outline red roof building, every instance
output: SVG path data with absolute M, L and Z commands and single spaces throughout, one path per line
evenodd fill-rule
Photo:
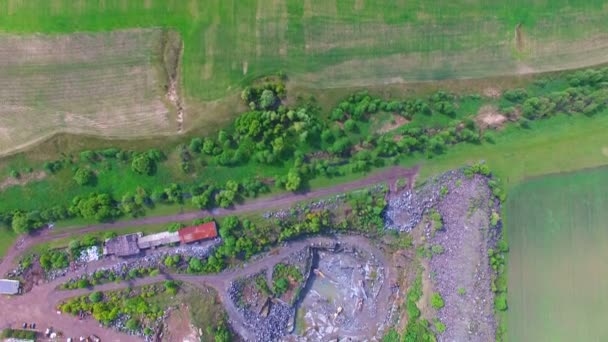
M 183 228 L 178 231 L 180 241 L 183 243 L 188 243 L 208 239 L 217 238 L 217 231 L 215 222 L 211 222 L 205 223 L 200 225 Z

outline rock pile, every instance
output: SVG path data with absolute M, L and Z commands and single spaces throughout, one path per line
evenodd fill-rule
M 252 332 L 256 341 L 264 342 L 277 340 L 289 333 L 288 328 L 289 322 L 293 320 L 295 316 L 295 309 L 279 301 L 269 301 L 270 308 L 267 315 L 259 314 L 258 308 L 251 304 L 263 302 L 259 297 L 260 293 L 254 293 L 255 297 L 248 299 L 250 303 L 245 303 L 242 294 L 246 283 L 254 281 L 254 278 L 260 275 L 259 273 L 243 279 L 239 279 L 232 282 L 227 291 L 229 299 L 233 302 L 242 318 L 243 323 L 248 330 Z
M 448 186 L 457 178 L 462 176 L 462 171 L 450 171 L 442 175 L 428 181 L 418 189 L 414 191 L 407 190 L 397 195 L 389 200 L 384 216 L 386 228 L 403 232 L 409 232 L 418 225 L 427 211 L 438 203 L 441 197 L 441 189 Z

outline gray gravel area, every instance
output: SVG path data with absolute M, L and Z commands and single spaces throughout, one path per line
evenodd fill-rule
M 487 185 L 487 178 L 477 175 L 470 179 L 460 175 L 444 181 L 442 186 L 448 187 L 448 192 L 439 203 L 437 208 L 442 217 L 444 225 L 442 230 L 431 236 L 430 243 L 443 246 L 443 254 L 434 255 L 430 262 L 430 271 L 435 291 L 440 293 L 445 302 L 445 307 L 438 311 L 437 316 L 447 327 L 446 331 L 438 336 L 438 341 L 490 341 L 495 339 L 496 323 L 493 308 L 494 295 L 491 289 L 492 270 L 490 266 L 487 252 L 491 243 L 490 218 L 493 203 L 490 189 Z

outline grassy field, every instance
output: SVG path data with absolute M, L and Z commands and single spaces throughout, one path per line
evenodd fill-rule
M 119 31 L 108 33 L 79 33 L 67 35 L 31 35 L 23 36 L 0 34 L 0 132 L 0 155 L 27 147 L 58 132 L 69 132 L 79 134 L 93 134 L 109 137 L 136 138 L 150 136 L 175 134 L 178 129 L 178 121 L 166 103 L 163 87 L 167 82 L 161 71 L 161 43 L 164 33 L 159 29 Z
M 512 126 L 506 128 L 502 133 L 497 135 L 495 144 L 486 143 L 478 145 L 470 144 L 462 144 L 452 147 L 444 154 L 432 159 L 416 158 L 405 160 L 404 165 L 422 164 L 420 179 L 482 160 L 486 161 L 490 166 L 503 180 L 508 189 L 528 178 L 552 173 L 573 171 L 585 168 L 591 168 L 608 164 L 608 136 L 604 133 L 608 127 L 608 113 L 604 112 L 592 117 L 581 116 L 573 117 L 561 114 L 546 120 L 532 122 L 531 129 L 523 129 Z
M 608 314 L 608 302 L 605 295 L 608 290 L 608 278 L 602 269 L 608 253 L 605 247 L 608 242 L 608 232 L 605 224 L 608 219 L 608 199 L 605 195 L 605 190 L 608 185 L 608 168 L 600 168 L 564 175 L 553 175 L 527 181 L 512 189 L 506 207 L 511 250 L 509 254 L 509 309 L 508 313 L 509 337 L 510 341 L 604 341 L 608 336 L 608 326 L 604 323 Z
M 0 0 L 0 45 L 7 48 L 0 49 L 0 100 L 7 108 L 0 109 L 14 115 L 4 115 L 0 122 L 6 134 L 0 133 L 0 152 L 18 148 L 56 132 L 67 131 L 113 137 L 137 137 L 175 133 L 176 122 L 163 103 L 154 62 L 160 57 L 155 45 L 159 27 L 178 30 L 184 42 L 180 77 L 186 110 L 185 129 L 195 129 L 224 122 L 237 107 L 235 95 L 241 86 L 255 78 L 284 70 L 294 84 L 317 88 L 368 86 L 407 81 L 448 79 L 520 74 L 578 67 L 606 62 L 608 47 L 608 10 L 603 1 L 516 1 L 507 3 L 481 1 L 447 2 L 376 0 L 281 1 L 259 0 L 171 1 L 151 0 L 138 2 L 43 0 L 21 2 Z
M 48 32 L 103 31 L 139 27 L 175 27 L 184 37 L 183 83 L 187 95 L 199 99 L 215 99 L 223 96 L 244 80 L 284 69 L 299 81 L 328 86 L 357 82 L 372 83 L 402 79 L 406 80 L 485 76 L 498 73 L 508 74 L 593 64 L 604 58 L 607 47 L 606 35 L 608 10 L 602 1 L 515 1 L 507 3 L 481 1 L 449 2 L 369 0 L 287 1 L 248 0 L 244 1 L 147 1 L 127 3 L 120 1 L 86 1 L 77 3 L 63 0 L 17 2 L 0 0 L 0 29 L 9 32 Z M 521 33 L 516 38 L 516 27 L 519 23 Z M 352 67 L 358 67 L 356 73 L 351 72 Z

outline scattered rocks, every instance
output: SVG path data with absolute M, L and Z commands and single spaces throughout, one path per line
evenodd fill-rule
M 252 332 L 256 341 L 275 341 L 288 333 L 289 322 L 293 320 L 295 316 L 295 309 L 280 301 L 273 300 L 269 300 L 268 296 L 255 289 L 255 279 L 260 278 L 266 281 L 265 274 L 266 270 L 245 278 L 237 279 L 231 283 L 227 291 L 229 299 L 234 303 L 239 313 L 242 317 L 242 321 L 246 328 Z M 266 305 L 270 305 L 267 314 L 262 315 L 262 311 Z
M 462 170 L 454 170 L 430 180 L 413 192 L 407 191 L 390 198 L 385 217 L 386 228 L 408 232 L 420 225 L 424 216 L 432 209 L 437 211 L 441 217 L 442 228 L 437 231 L 430 221 L 421 227 L 425 246 L 442 252 L 429 253 L 430 260 L 425 274 L 429 277 L 434 292 L 438 292 L 444 299 L 445 306 L 437 312 L 437 318 L 446 325 L 446 331 L 437 335 L 438 341 L 489 341 L 495 339 L 496 323 L 493 310 L 493 301 L 494 295 L 491 290 L 492 272 L 489 262 L 487 251 L 495 242 L 498 231 L 490 226 L 491 210 L 499 210 L 497 201 L 494 201 L 486 177 L 478 175 L 468 178 Z
M 409 232 L 420 223 L 424 215 L 428 210 L 437 205 L 442 196 L 442 188 L 446 187 L 453 182 L 455 178 L 462 177 L 462 171 L 449 171 L 449 172 L 430 180 L 414 191 L 408 190 L 396 195 L 388 201 L 387 208 L 384 215 L 386 228 L 403 232 Z

